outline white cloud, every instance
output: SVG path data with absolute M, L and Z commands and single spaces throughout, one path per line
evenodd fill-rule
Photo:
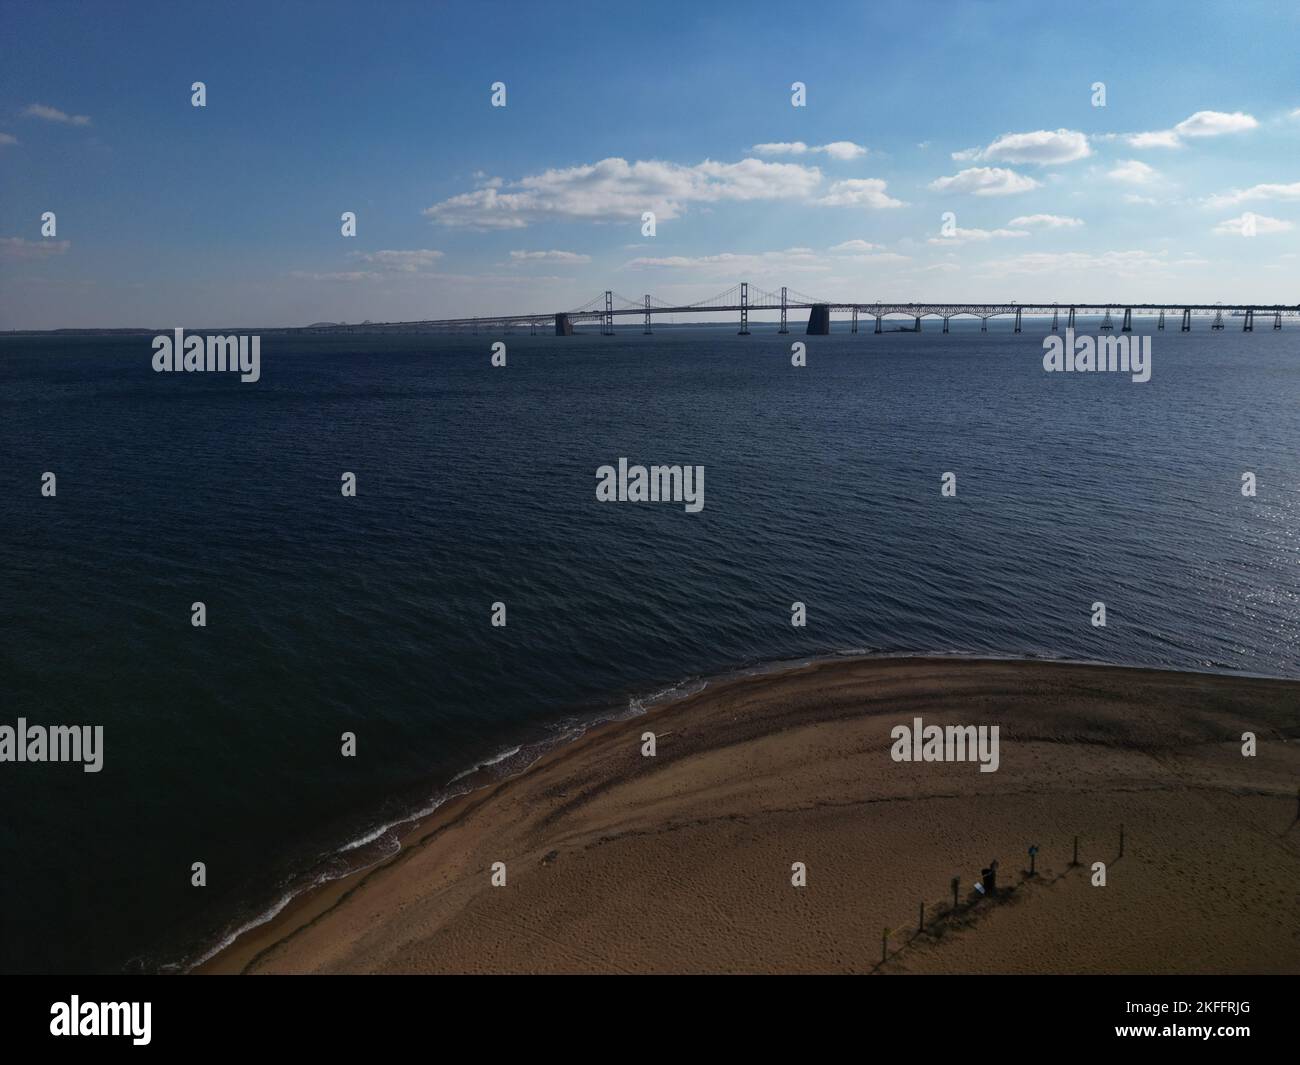
M 402 272 L 419 272 L 421 268 L 431 266 L 444 256 L 443 252 L 430 249 L 418 249 L 414 250 L 386 250 L 352 253 L 352 257 L 383 270 Z
M 845 206 L 850 207 L 861 206 L 875 208 L 894 208 L 904 206 L 904 202 L 889 196 L 886 192 L 886 182 L 880 179 L 850 179 L 834 182 L 829 188 L 827 194 L 814 201 L 822 206 Z
M 1256 128 L 1259 123 L 1253 116 L 1242 112 L 1228 113 L 1204 110 L 1197 112 L 1175 125 L 1174 132 L 1183 137 L 1204 137 L 1244 131 Z
M 1162 131 L 1150 131 L 1126 135 L 1125 140 L 1130 146 L 1140 149 L 1159 147 L 1168 148 L 1178 148 L 1182 143 L 1174 130 L 1164 130 Z
M 867 154 L 867 148 L 850 141 L 837 141 L 818 146 L 811 146 L 801 141 L 794 142 L 773 142 L 754 145 L 750 150 L 762 155 L 782 155 L 786 154 L 799 155 L 813 153 L 825 153 L 838 160 L 850 160 Z
M 1134 205 L 1157 206 L 1159 201 L 1155 198 L 1134 193 L 1126 193 L 1122 198 L 1125 203 Z
M 1270 234 L 1290 231 L 1295 227 L 1291 222 L 1249 212 L 1246 212 L 1235 218 L 1222 221 L 1213 228 L 1213 232 L 1217 235 L 1249 236 Z
M 1027 237 L 1031 234 L 1026 230 L 1018 230 L 1001 228 L 993 230 L 954 227 L 954 231 L 951 235 L 927 238 L 929 244 L 942 246 L 1009 238 Z
M 380 279 L 382 275 L 372 271 L 330 272 L 323 273 L 300 271 L 292 271 L 289 276 L 297 280 L 305 280 L 317 282 L 331 282 L 350 283 Z
M 1055 131 L 1041 130 L 1003 135 L 983 149 L 968 149 L 952 154 L 955 161 L 981 159 L 995 162 L 1026 163 L 1044 165 L 1057 165 L 1088 157 L 1091 153 L 1086 134 L 1077 131 L 1059 129 Z
M 1159 173 L 1147 164 L 1136 160 L 1127 160 L 1122 162 L 1107 173 L 1107 178 L 1129 184 L 1144 185 L 1152 183 L 1159 177 Z
M 691 204 L 741 201 L 808 198 L 822 182 L 819 168 L 749 159 L 730 164 L 708 160 L 692 166 L 656 161 L 629 162 L 616 156 L 592 164 L 544 171 L 498 187 L 486 187 L 449 198 L 424 210 L 426 217 L 444 225 L 486 228 L 521 228 L 540 221 L 599 222 L 639 220 L 643 211 L 654 210 L 659 221 L 676 218 Z
M 1170 261 L 1165 252 L 1154 253 L 1143 250 L 1095 252 L 1039 252 L 1027 253 L 1007 259 L 993 260 L 981 264 L 981 272 L 990 276 L 1029 274 L 1054 274 L 1066 271 L 1077 273 L 1097 272 L 1102 278 L 1122 277 L 1131 278 L 1169 276 L 1170 268 L 1203 264 L 1199 260 L 1189 259 Z
M 930 183 L 929 188 L 936 191 L 947 192 L 968 193 L 979 196 L 997 196 L 1021 193 L 1040 187 L 1040 183 L 1034 179 L 1003 168 L 978 167 L 965 169 L 953 176 L 940 177 Z
M 569 264 L 583 264 L 591 262 L 591 257 L 587 255 L 559 250 L 537 251 L 513 250 L 509 252 L 511 261 L 515 263 L 532 262 L 545 262 Z
M 7 133 L 0 132 L 0 146 L 17 144 L 18 142 L 17 138 Z
M 0 256 L 10 259 L 27 260 L 41 259 L 63 254 L 71 247 L 70 240 L 50 240 L 30 241 L 20 237 L 2 237 L 0 241 Z
M 1007 224 L 1012 227 L 1022 227 L 1051 229 L 1076 228 L 1084 225 L 1083 220 L 1071 217 L 1048 214 L 1035 214 L 1015 217 Z
M 25 116 L 39 118 L 49 121 L 80 126 L 89 126 L 92 120 L 87 115 L 71 115 L 59 109 L 44 104 L 34 103 L 27 107 L 23 113 Z
M 779 251 L 752 253 L 722 253 L 698 256 L 638 257 L 626 263 L 624 268 L 633 269 L 711 270 L 721 267 L 724 271 L 741 271 L 770 274 L 781 271 L 824 272 L 832 268 L 811 248 L 795 247 Z
M 1175 125 L 1172 129 L 1128 134 L 1124 138 L 1129 145 L 1135 148 L 1174 148 L 1181 147 L 1185 138 L 1202 138 L 1255 129 L 1260 124 L 1254 117 L 1243 112 L 1223 112 L 1204 110 L 1195 113 Z
M 865 253 L 882 250 L 882 246 L 859 239 L 851 239 L 830 247 L 830 252 L 848 252 Z
M 1258 184 L 1244 190 L 1235 189 L 1228 192 L 1209 197 L 1206 202 L 1208 206 L 1216 208 L 1235 205 L 1254 200 L 1270 200 L 1293 201 L 1300 200 L 1300 181 L 1288 184 Z

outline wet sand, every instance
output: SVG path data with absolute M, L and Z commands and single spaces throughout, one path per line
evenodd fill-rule
M 637 972 L 1300 973 L 1300 682 L 1043 662 L 922 658 L 833 660 L 779 673 L 728 680 L 643 716 L 601 726 L 514 776 L 452 801 L 407 831 L 400 853 L 380 865 L 305 896 L 202 966 L 199 972 L 550 973 Z M 927 725 L 1000 725 L 1000 768 L 983 774 L 975 762 L 896 762 L 889 730 L 920 716 Z M 982 898 L 972 887 L 991 859 L 999 860 L 999 896 Z M 1258 735 L 1257 755 L 1242 757 L 1242 732 Z M 791 886 L 794 862 L 806 866 L 806 887 Z M 657 756 L 641 755 L 647 731 L 656 733 Z M 496 862 L 506 863 L 505 887 L 490 882 Z M 1027 876 L 1029 845 L 1037 844 L 1036 876 Z M 1094 886 L 1096 862 L 1105 863 L 1106 886 Z M 956 911 L 950 883 L 961 878 Z

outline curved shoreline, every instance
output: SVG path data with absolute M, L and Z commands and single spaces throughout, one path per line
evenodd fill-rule
M 1300 723 L 1300 683 L 1279 679 L 1152 669 L 1148 667 L 1073 663 L 1042 659 L 990 658 L 986 656 L 842 655 L 742 671 L 706 681 L 699 689 L 651 708 L 649 720 L 688 720 L 696 707 L 702 715 L 735 698 L 761 701 L 773 688 L 805 693 L 841 675 L 865 672 L 868 676 L 852 678 L 852 683 L 870 685 L 887 674 L 911 673 L 920 676 L 984 670 L 997 670 L 1012 687 L 1040 685 L 1045 674 L 1083 671 L 1083 685 L 1120 676 L 1119 686 L 1214 688 L 1231 694 L 1262 685 L 1284 693 L 1293 706 L 1282 710 L 1289 724 Z M 407 823 L 399 832 L 400 850 L 329 883 L 319 885 L 286 902 L 270 920 L 247 929 L 193 970 L 197 972 L 235 972 L 258 967 L 271 952 L 283 953 L 286 944 L 336 911 L 348 901 L 368 891 L 377 880 L 392 881 L 397 871 L 432 842 L 469 820 L 490 825 L 494 808 L 505 800 L 501 795 L 528 789 L 525 785 L 557 769 L 581 767 L 588 773 L 612 734 L 628 733 L 630 718 L 594 724 L 579 736 L 542 753 L 517 774 L 483 782 Z M 768 725 L 791 725 L 767 707 Z M 942 714 L 944 707 L 935 701 L 934 711 Z M 765 736 L 761 727 L 751 740 Z

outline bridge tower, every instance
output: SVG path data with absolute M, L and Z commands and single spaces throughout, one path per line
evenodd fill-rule
M 645 311 L 643 335 L 652 335 L 651 316 L 650 305 L 651 297 L 647 293 L 644 298 L 645 306 Z
M 738 335 L 750 335 L 750 331 L 748 328 L 748 286 L 747 282 L 742 282 L 740 286 L 740 329 Z
M 1015 313 L 1014 333 L 1019 334 L 1022 330 L 1022 308 L 1017 305 Z
M 787 315 L 787 287 L 782 285 L 781 292 L 780 323 L 779 334 L 788 334 Z
M 605 309 L 602 324 L 602 335 L 613 336 L 614 332 L 612 306 L 612 290 L 606 290 L 605 295 Z
M 1212 330 L 1223 330 L 1224 328 L 1223 317 L 1221 308 L 1216 310 L 1214 321 L 1211 326 Z
M 1113 323 L 1110 308 L 1107 306 L 1103 320 L 1100 326 L 1100 331 L 1113 331 Z
M 1059 308 L 1054 306 L 1051 328 L 1051 332 L 1058 332 L 1059 316 Z
M 1126 308 L 1124 314 L 1121 332 L 1132 332 L 1132 308 Z
M 1253 331 L 1254 327 L 1253 316 L 1254 313 L 1253 308 L 1247 308 L 1245 314 L 1243 325 L 1243 331 Z
M 1162 308 L 1159 312 L 1157 325 L 1157 329 L 1162 332 L 1165 328 L 1165 310 Z
M 1185 332 L 1191 332 L 1191 312 L 1190 308 L 1183 308 L 1180 331 Z

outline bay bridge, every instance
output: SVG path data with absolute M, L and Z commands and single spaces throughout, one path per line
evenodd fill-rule
M 1178 315 L 1181 332 L 1191 331 L 1193 317 L 1211 317 L 1210 330 L 1226 329 L 1225 317 L 1241 319 L 1243 331 L 1254 331 L 1256 315 L 1266 320 L 1271 316 L 1273 329 L 1282 329 L 1282 318 L 1300 316 L 1300 305 L 1168 302 L 932 303 L 843 302 L 812 297 L 784 286 L 770 292 L 742 282 L 714 296 L 688 304 L 671 303 L 648 294 L 634 300 L 610 290 L 569 311 L 475 317 L 402 323 L 380 328 L 414 328 L 431 331 L 513 333 L 516 329 L 570 336 L 578 324 L 599 323 L 601 335 L 614 335 L 616 318 L 631 318 L 640 322 L 643 334 L 652 334 L 654 316 L 737 313 L 740 335 L 750 335 L 749 314 L 755 311 L 779 311 L 779 334 L 789 333 L 789 311 L 808 311 L 805 335 L 829 335 L 832 313 L 849 314 L 849 332 L 858 333 L 860 318 L 874 322 L 874 333 L 883 333 L 886 319 L 902 319 L 911 324 L 888 331 L 921 332 L 923 318 L 941 318 L 943 333 L 948 333 L 952 317 L 973 317 L 981 320 L 981 331 L 987 331 L 990 318 L 1013 317 L 1015 334 L 1022 331 L 1022 316 L 1051 316 L 1051 331 L 1075 327 L 1077 315 L 1101 315 L 1100 331 L 1112 331 L 1118 318 L 1120 332 L 1131 332 L 1134 314 L 1157 317 L 1157 330 L 1165 330 L 1167 315 Z

